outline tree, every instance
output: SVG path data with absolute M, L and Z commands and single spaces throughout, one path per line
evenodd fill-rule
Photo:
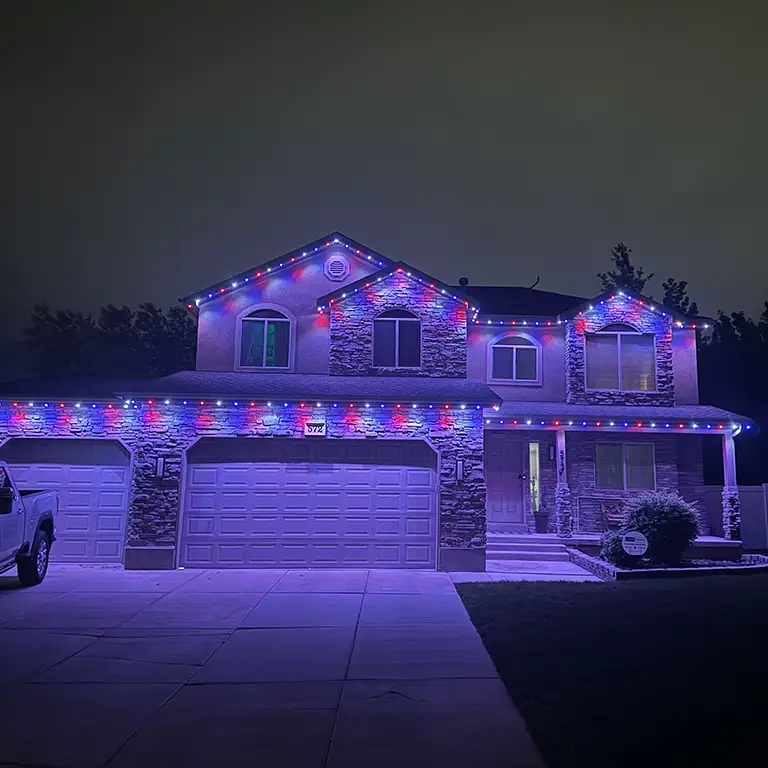
M 662 283 L 664 293 L 662 301 L 668 307 L 675 310 L 688 317 L 696 317 L 698 314 L 697 302 L 691 301 L 687 293 L 687 281 L 678 281 L 671 277 Z
M 631 261 L 631 250 L 622 241 L 611 249 L 611 258 L 615 268 L 597 275 L 602 283 L 602 291 L 625 290 L 639 294 L 643 294 L 646 283 L 653 278 L 653 273 L 645 275 L 643 267 L 636 267 Z
M 188 312 L 180 306 L 174 306 L 165 312 L 149 303 L 144 303 L 137 310 L 109 305 L 100 308 L 97 321 L 90 315 L 68 311 L 51 312 L 46 305 L 36 306 L 29 327 L 25 330 L 26 344 L 31 353 L 37 375 L 84 377 L 155 377 L 194 367 L 196 326 Z

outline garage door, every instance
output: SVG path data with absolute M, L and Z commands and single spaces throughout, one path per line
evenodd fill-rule
M 20 489 L 51 489 L 57 491 L 60 505 L 56 525 L 56 540 L 51 552 L 52 561 L 116 563 L 122 562 L 127 515 L 130 479 L 130 455 L 120 443 L 111 440 L 69 439 L 28 439 L 16 438 L 0 447 L 0 458 L 8 463 L 15 481 Z
M 435 568 L 436 562 L 437 516 L 436 455 L 425 443 L 417 441 L 384 441 L 257 438 L 205 438 L 189 451 L 181 541 L 181 564 L 193 567 L 346 567 Z

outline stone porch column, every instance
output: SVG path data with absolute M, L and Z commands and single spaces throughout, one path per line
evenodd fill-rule
M 740 503 L 736 472 L 735 442 L 733 433 L 729 431 L 723 435 L 723 450 L 724 484 L 722 495 L 722 521 L 724 538 L 729 539 L 740 540 L 741 536 L 740 529 Z
M 567 479 L 566 432 L 562 427 L 556 430 L 556 456 L 557 478 L 555 494 L 555 509 L 556 529 L 559 536 L 564 537 L 571 537 L 573 528 L 572 513 L 572 502 L 571 493 Z

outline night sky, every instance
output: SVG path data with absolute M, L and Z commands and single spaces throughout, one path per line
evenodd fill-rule
M 731 0 L 703 10 L 694 3 L 482 2 L 211 2 L 9 1 L 1 7 L 2 117 L 0 122 L 3 292 L 0 338 L 18 334 L 35 302 L 92 311 L 101 304 L 151 301 L 161 305 L 337 229 L 395 259 L 405 260 L 448 282 L 465 275 L 471 283 L 530 285 L 541 275 L 540 288 L 589 296 L 599 292 L 595 273 L 609 266 L 609 249 L 621 238 L 633 248 L 635 260 L 658 275 L 648 292 L 658 295 L 665 277 L 687 279 L 703 313 L 744 308 L 757 315 L 768 293 L 765 223 L 768 219 L 768 55 L 765 43 L 768 4 Z

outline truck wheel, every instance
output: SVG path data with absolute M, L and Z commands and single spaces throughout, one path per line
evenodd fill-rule
M 44 531 L 38 529 L 34 542 L 30 556 L 20 559 L 18 563 L 17 570 L 19 580 L 23 586 L 35 586 L 41 583 L 45 577 L 48 568 L 50 552 L 50 540 L 48 534 Z

